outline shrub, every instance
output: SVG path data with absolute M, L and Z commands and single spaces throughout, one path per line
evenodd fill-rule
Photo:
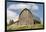
M 11 20 L 10 19 L 9 24 L 6 25 L 8 26 L 14 24 L 14 22 L 15 21 Z

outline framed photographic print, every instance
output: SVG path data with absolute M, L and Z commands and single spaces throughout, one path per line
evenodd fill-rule
M 36 2 L 24 1 L 5 1 L 5 28 L 8 32 L 9 30 L 12 31 L 16 31 L 29 30 L 37 30 L 44 29 L 44 3 L 42 2 Z

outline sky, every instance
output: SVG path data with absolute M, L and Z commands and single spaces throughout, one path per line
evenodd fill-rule
M 30 9 L 29 10 L 33 13 L 31 14 L 35 15 L 40 18 L 41 22 L 43 22 L 43 4 L 39 4 L 31 3 L 24 3 L 12 2 L 7 2 L 7 21 L 9 24 L 9 20 L 12 19 L 15 21 L 17 21 L 19 17 L 19 15 L 24 8 Z

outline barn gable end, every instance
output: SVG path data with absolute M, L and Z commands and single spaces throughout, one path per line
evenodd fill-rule
M 33 25 L 34 23 L 32 16 L 32 13 L 26 8 L 24 9 L 23 9 L 19 16 L 19 21 L 17 25 Z

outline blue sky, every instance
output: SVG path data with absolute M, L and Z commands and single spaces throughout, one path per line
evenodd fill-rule
M 41 19 L 41 22 L 43 22 L 43 4 L 39 4 L 31 3 L 24 3 L 12 2 L 7 2 L 7 19 L 9 22 L 10 19 L 14 19 L 12 20 L 17 21 L 19 17 L 20 12 L 25 8 L 28 8 L 32 13 L 33 14 L 35 15 Z

